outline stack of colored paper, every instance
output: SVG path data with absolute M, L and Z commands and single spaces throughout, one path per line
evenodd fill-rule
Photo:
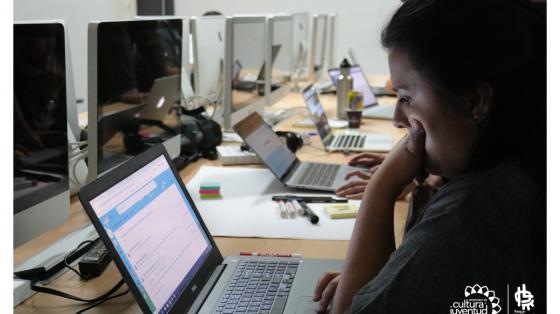
M 200 198 L 203 199 L 220 199 L 223 197 L 220 193 L 220 186 L 219 182 L 211 181 L 201 182 L 199 193 L 200 193 Z
M 359 208 L 355 205 L 351 204 L 330 204 L 324 206 L 324 209 L 331 219 L 337 219 L 354 218 L 357 216 Z

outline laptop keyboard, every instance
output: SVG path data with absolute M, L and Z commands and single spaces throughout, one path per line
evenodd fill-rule
M 360 148 L 364 147 L 366 136 L 364 135 L 348 135 L 344 134 L 346 135 L 339 135 L 336 137 L 332 147 L 336 149 L 359 148 Z
M 341 165 L 331 164 L 313 163 L 309 163 L 301 176 L 297 180 L 296 184 L 311 186 L 320 186 L 331 187 L 333 184 L 339 169 Z
M 299 263 L 296 261 L 263 261 L 245 260 L 240 263 L 233 277 L 229 283 L 225 292 L 217 306 L 215 313 L 283 313 L 288 297 Z

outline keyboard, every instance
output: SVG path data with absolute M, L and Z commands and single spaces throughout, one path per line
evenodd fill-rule
M 246 260 L 240 262 L 234 274 L 216 308 L 215 313 L 222 313 L 226 314 L 237 313 L 270 313 L 272 314 L 283 313 L 294 278 L 299 265 L 298 261 L 264 261 Z
M 331 146 L 332 148 L 337 149 L 342 149 L 361 148 L 363 147 L 365 143 L 366 137 L 365 135 L 348 135 L 344 134 L 344 135 L 336 135 Z
M 308 163 L 306 167 L 301 176 L 300 175 L 296 183 L 299 184 L 309 186 L 320 186 L 331 187 L 335 179 L 339 169 L 340 165 L 333 164 L 313 163 Z

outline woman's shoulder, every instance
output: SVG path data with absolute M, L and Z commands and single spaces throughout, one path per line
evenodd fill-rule
M 529 174 L 521 167 L 515 164 L 503 163 L 487 170 L 466 174 L 449 181 L 436 193 L 427 205 L 425 218 L 449 214 L 465 216 L 475 216 L 498 215 L 508 213 L 515 213 L 515 209 L 521 212 L 525 212 L 527 207 L 540 206 L 543 200 L 536 184 Z

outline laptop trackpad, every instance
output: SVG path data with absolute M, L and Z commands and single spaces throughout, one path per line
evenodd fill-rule
M 311 296 L 301 296 L 298 301 L 297 310 L 296 309 L 296 314 L 301 314 L 316 313 L 317 303 L 312 301 L 313 297 Z

